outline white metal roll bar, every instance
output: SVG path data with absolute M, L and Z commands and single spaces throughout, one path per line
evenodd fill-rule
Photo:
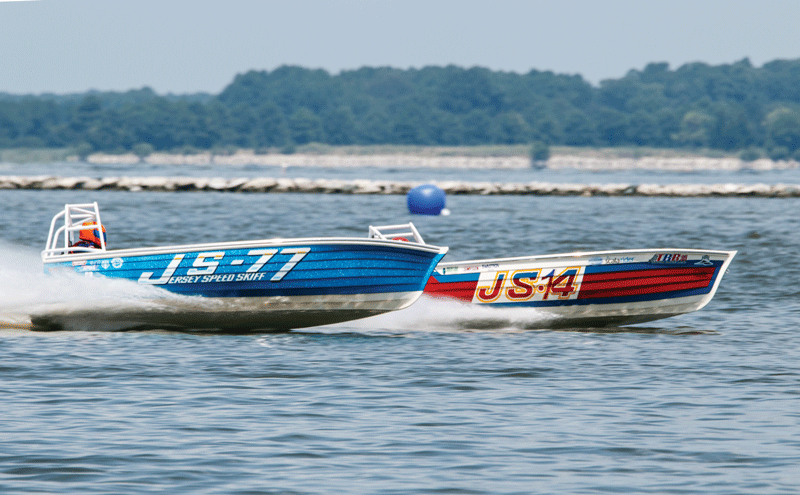
M 55 215 L 52 220 L 45 249 L 41 253 L 43 261 L 59 255 L 82 252 L 93 252 L 99 249 L 84 247 L 75 247 L 71 246 L 74 240 L 74 232 L 95 227 L 102 231 L 102 226 L 97 202 L 81 204 L 65 204 L 64 210 Z M 100 235 L 101 246 L 99 250 L 106 251 L 107 247 L 104 236 Z M 56 228 L 57 221 L 63 217 L 64 225 Z M 89 225 L 82 225 L 87 221 L 94 222 Z M 63 246 L 59 246 L 61 237 L 63 240 Z
M 415 242 L 421 244 L 425 244 L 423 239 L 413 224 L 413 223 L 404 224 L 377 226 L 369 226 L 369 239 L 396 240 L 401 240 L 399 238 L 405 238 L 405 236 L 413 237 Z M 382 233 L 385 231 L 396 231 L 386 234 Z M 401 231 L 404 229 L 408 229 L 408 231 Z M 387 235 L 392 237 L 387 237 Z

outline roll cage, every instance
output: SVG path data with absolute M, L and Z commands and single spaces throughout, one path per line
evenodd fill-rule
M 74 242 L 74 233 L 83 230 L 94 228 L 102 230 L 102 226 L 97 202 L 81 204 L 65 204 L 64 210 L 55 215 L 52 220 L 45 248 L 41 253 L 43 261 L 58 256 L 68 254 L 101 251 L 107 251 L 105 236 L 100 235 L 101 248 L 96 248 L 72 246 Z M 63 219 L 63 225 L 57 226 L 59 219 Z M 93 223 L 89 225 L 82 225 L 88 221 Z

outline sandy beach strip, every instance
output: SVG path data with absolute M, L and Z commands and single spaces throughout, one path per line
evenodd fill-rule
M 403 195 L 424 182 L 355 179 L 357 180 L 258 177 L 254 178 L 136 177 L 110 177 L 0 176 L 0 189 L 13 190 L 111 190 L 124 191 L 199 192 L 206 191 L 248 193 L 290 193 Z M 635 196 L 658 197 L 760 197 L 781 198 L 800 197 L 800 184 L 630 184 L 626 183 L 610 184 L 583 184 L 532 182 L 522 183 L 440 181 L 431 183 L 442 189 L 446 194 L 459 195 L 524 195 L 547 196 Z
M 458 156 L 397 153 L 362 154 L 333 153 L 329 154 L 302 153 L 290 154 L 257 154 L 250 150 L 241 150 L 234 153 L 225 155 L 212 153 L 182 154 L 154 153 L 142 159 L 133 154 L 92 154 L 86 160 L 94 164 L 134 164 L 140 161 L 153 165 L 176 166 L 207 165 L 232 166 L 252 165 L 282 167 L 365 168 L 499 169 L 524 169 L 533 166 L 527 156 Z M 800 169 L 800 163 L 794 160 L 774 161 L 764 158 L 748 162 L 732 157 L 717 158 L 698 156 L 645 156 L 637 158 L 573 155 L 554 155 L 545 162 L 537 162 L 535 166 L 556 170 L 570 169 L 587 171 L 644 170 L 684 172 L 721 170 L 726 171 L 750 170 L 755 171 Z

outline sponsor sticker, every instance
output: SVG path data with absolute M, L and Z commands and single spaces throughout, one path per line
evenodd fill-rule
M 615 264 L 630 263 L 634 261 L 634 257 L 615 257 L 613 258 L 606 258 L 602 260 L 602 264 L 605 265 Z
M 701 259 L 693 265 L 700 266 L 713 266 L 713 262 L 710 260 L 710 256 L 708 255 L 703 255 Z
M 684 254 L 676 253 L 667 253 L 663 254 L 654 254 L 652 258 L 648 261 L 651 263 L 667 264 L 680 263 L 684 263 L 688 261 L 688 255 Z

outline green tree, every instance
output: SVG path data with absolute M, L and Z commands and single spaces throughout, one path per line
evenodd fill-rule
M 598 138 L 599 143 L 608 146 L 616 146 L 627 142 L 627 134 L 628 121 L 626 115 L 622 112 L 614 109 L 606 108 L 602 108 L 597 111 L 596 115 Z
M 451 113 L 436 109 L 432 109 L 427 120 L 427 128 L 430 140 L 433 144 L 444 145 L 459 145 L 463 143 L 464 135 L 464 131 L 461 120 L 455 115 Z
M 289 131 L 285 117 L 278 106 L 271 102 L 266 102 L 258 108 L 256 112 L 257 122 L 254 139 L 256 146 L 260 147 L 269 146 L 282 146 L 286 144 L 289 136 Z
M 787 150 L 787 155 L 792 153 L 800 148 L 800 112 L 794 109 L 781 107 L 774 110 L 767 115 L 765 122 L 767 141 L 768 149 L 783 148 Z
M 680 131 L 674 137 L 675 141 L 685 146 L 694 147 L 703 147 L 708 146 L 713 127 L 715 124 L 715 120 L 712 116 L 700 111 L 688 111 L 681 120 Z
M 381 144 L 391 142 L 392 124 L 387 114 L 381 108 L 373 108 L 361 115 L 355 123 L 357 137 L 356 142 L 360 144 Z
M 661 128 L 655 116 L 651 113 L 639 110 L 630 115 L 627 124 L 626 137 L 628 142 L 640 146 L 644 146 L 651 145 L 660 141 Z
M 325 142 L 336 145 L 345 145 L 354 143 L 356 138 L 356 131 L 353 113 L 349 107 L 338 107 L 340 108 L 325 113 L 322 118 L 322 126 L 325 136 Z
M 474 145 L 483 144 L 491 142 L 491 135 L 490 131 L 491 125 L 491 119 L 485 111 L 475 109 L 461 119 L 463 130 L 463 143 L 470 145 Z
M 585 113 L 579 110 L 573 110 L 565 115 L 563 128 L 564 136 L 564 144 L 579 146 L 595 145 L 597 141 L 597 130 L 595 126 L 595 122 Z
M 16 123 L 14 121 L 17 116 L 17 110 L 15 105 L 5 104 L 0 103 L 0 146 L 11 146 L 19 135 Z
M 285 65 L 272 71 L 252 71 L 239 75 L 217 96 L 205 94 L 159 96 L 149 88 L 121 92 L 89 92 L 84 94 L 35 96 L 0 94 L 0 146 L 76 146 L 85 142 L 97 150 L 131 149 L 136 143 L 148 142 L 157 150 L 251 147 L 262 149 L 312 141 L 335 143 L 461 144 L 520 143 L 537 140 L 550 144 L 625 146 L 629 145 L 703 147 L 733 151 L 759 147 L 772 156 L 799 155 L 797 113 L 800 109 L 800 60 L 777 60 L 756 68 L 747 60 L 714 66 L 701 63 L 686 64 L 673 70 L 665 63 L 651 63 L 641 70 L 631 70 L 623 78 L 604 80 L 595 88 L 580 76 L 532 70 L 526 74 L 450 66 L 403 70 L 389 67 L 366 67 L 333 75 L 325 71 Z
M 752 145 L 755 140 L 755 134 L 744 112 L 733 106 L 728 104 L 718 104 L 714 110 L 715 123 L 711 133 L 709 143 L 710 147 L 717 149 L 728 150 L 741 149 Z
M 529 141 L 531 135 L 531 131 L 530 127 L 521 114 L 517 112 L 509 112 L 499 115 L 495 120 L 497 121 L 496 142 L 503 144 L 516 144 L 525 143 Z
M 446 67 L 447 75 L 441 83 L 439 91 L 439 107 L 451 113 L 464 114 L 476 109 L 488 111 L 496 111 L 500 109 L 502 97 L 489 78 L 489 70 L 475 67 L 466 70 L 453 66 Z
M 292 141 L 300 145 L 320 141 L 321 135 L 321 122 L 320 118 L 308 109 L 303 107 L 292 114 L 289 120 L 289 128 Z

